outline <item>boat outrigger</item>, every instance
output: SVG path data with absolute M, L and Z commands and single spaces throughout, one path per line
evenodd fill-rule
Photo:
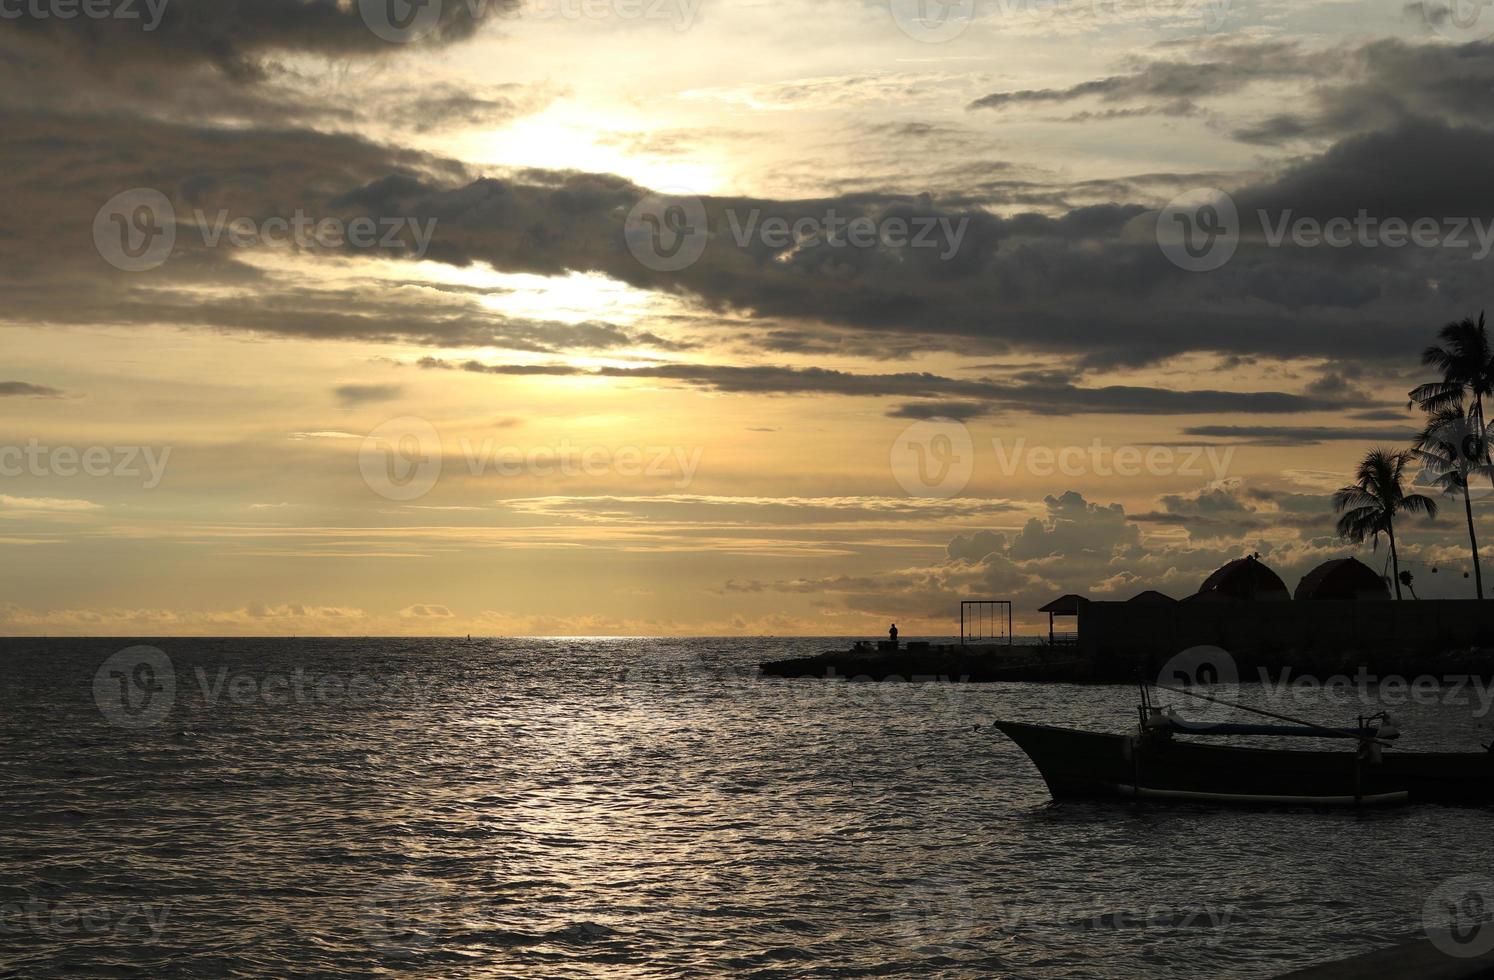
M 1181 719 L 1171 707 L 1156 704 L 1143 686 L 1137 731 L 1128 735 L 1104 734 L 997 720 L 994 725 L 1017 744 L 1037 766 L 1055 800 L 1110 799 L 1250 805 L 1360 806 L 1414 803 L 1494 805 L 1494 752 L 1386 752 L 1400 733 L 1386 714 L 1360 718 L 1354 728 L 1329 728 L 1192 691 L 1158 686 L 1166 690 L 1291 723 L 1287 724 L 1202 724 Z M 1177 739 L 1181 736 L 1258 735 L 1351 740 L 1353 751 L 1265 749 L 1205 744 Z

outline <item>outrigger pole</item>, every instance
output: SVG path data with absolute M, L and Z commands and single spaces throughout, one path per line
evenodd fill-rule
M 1378 737 L 1362 734 L 1366 730 L 1362 724 L 1358 735 L 1342 729 L 1335 729 L 1306 720 L 1217 698 L 1183 688 L 1176 688 L 1165 685 L 1155 684 L 1158 689 L 1185 695 L 1279 720 L 1293 723 L 1325 733 L 1325 737 L 1344 738 L 1356 738 L 1388 747 L 1393 747 L 1391 743 Z

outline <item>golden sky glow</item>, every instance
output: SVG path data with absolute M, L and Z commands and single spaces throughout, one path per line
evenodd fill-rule
M 8 549 L 3 628 L 18 633 L 547 633 L 562 634 L 879 633 L 896 617 L 905 635 L 950 632 L 960 597 L 1015 598 L 1022 626 L 1058 590 L 1119 599 L 1151 586 L 1185 596 L 1220 562 L 1259 549 L 1287 578 L 1351 549 L 1333 539 L 1325 501 L 1366 447 L 1412 431 L 1403 392 L 1423 377 L 1415 357 L 1447 315 L 1476 313 L 1488 266 L 1433 267 L 1441 252 L 1372 256 L 1407 266 L 1350 273 L 1350 255 L 1283 256 L 1250 239 L 1227 269 L 1194 275 L 1166 265 L 1152 237 L 1161 206 L 1190 187 L 1225 187 L 1241 202 L 1315 207 L 1314 160 L 1419 122 L 1484 133 L 1476 112 L 1399 89 L 1397 109 L 1372 97 L 1381 78 L 1455 43 L 1385 6 L 1234 3 L 1222 28 L 1201 26 L 1208 4 L 986 5 L 953 41 L 926 44 L 898 26 L 892 3 L 668 2 L 665 17 L 574 16 L 531 4 L 438 43 L 384 44 L 355 22 L 339 35 L 248 33 L 233 58 L 199 52 L 189 28 L 106 47 L 112 68 L 80 67 L 67 37 L 5 38 L 0 53 L 62 52 L 5 71 L 77 78 L 76 87 L 11 86 L 3 106 L 38 128 L 17 137 L 8 272 L 0 443 L 23 461 L 0 477 L 0 546 Z M 834 231 L 775 245 L 762 220 L 829 215 L 963 222 L 946 255 L 883 245 L 837 252 Z M 312 218 L 397 220 L 395 248 L 207 242 L 216 215 L 264 223 L 303 210 Z M 173 207 L 176 245 L 161 264 L 125 272 L 108 253 L 107 201 L 145 186 Z M 651 227 L 635 213 L 652 190 L 703 203 L 712 230 L 702 258 L 674 271 L 635 257 Z M 1460 572 L 1468 553 L 1454 531 L 1407 533 L 1409 559 Z M 137 53 L 159 43 L 183 54 L 174 67 Z M 97 474 L 67 462 L 94 449 Z M 1449 573 L 1422 592 L 1462 587 Z M 959 486 L 933 478 L 952 461 Z

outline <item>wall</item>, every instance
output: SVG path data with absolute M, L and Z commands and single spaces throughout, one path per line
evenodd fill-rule
M 1477 644 L 1494 645 L 1494 601 L 1464 600 L 1410 600 L 1326 601 L 1229 601 L 1162 604 L 1091 602 L 1079 606 L 1079 650 L 1092 656 L 1144 662 L 1197 645 L 1216 645 L 1235 655 L 1276 655 L 1297 651 L 1327 653 L 1401 653 L 1448 650 Z

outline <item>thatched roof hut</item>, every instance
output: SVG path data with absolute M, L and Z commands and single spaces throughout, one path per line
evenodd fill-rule
M 1195 595 L 1184 601 L 1237 600 L 1262 601 L 1290 600 L 1290 594 L 1279 576 L 1254 555 L 1230 561 L 1208 577 Z
M 1384 579 L 1352 556 L 1324 562 L 1306 574 L 1299 583 L 1294 593 L 1294 600 L 1387 600 L 1391 598 L 1390 590 Z

